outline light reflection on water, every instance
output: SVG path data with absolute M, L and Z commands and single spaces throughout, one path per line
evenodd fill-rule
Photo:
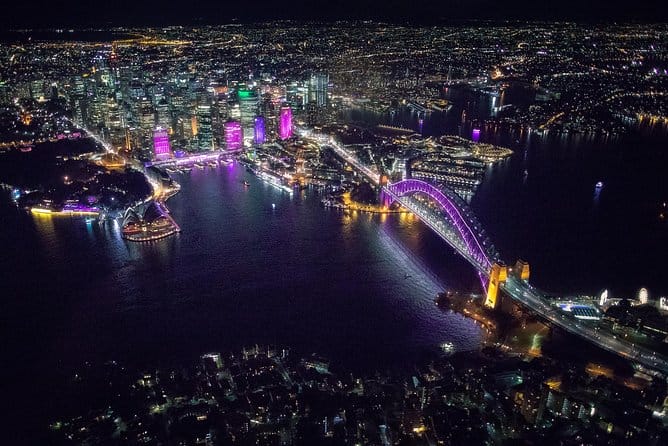
M 447 285 L 473 272 L 411 214 L 376 215 L 356 212 L 348 213 L 322 207 L 317 192 L 309 188 L 291 197 L 264 183 L 237 165 L 231 168 L 198 170 L 174 176 L 183 189 L 166 204 L 183 231 L 178 235 L 155 242 L 136 244 L 123 241 L 117 223 L 86 223 L 84 219 L 34 219 L 34 230 L 27 230 L 25 236 L 38 238 L 41 248 L 37 254 L 47 265 L 38 281 L 51 282 L 55 276 L 61 283 L 49 299 L 30 309 L 32 317 L 41 324 L 45 338 L 38 347 L 46 357 L 71 366 L 89 359 L 114 359 L 139 362 L 189 359 L 207 350 L 236 350 L 245 345 L 268 343 L 290 346 L 304 352 L 319 352 L 354 368 L 372 368 L 413 363 L 423 350 L 435 348 L 440 342 L 451 341 L 461 350 L 477 348 L 480 338 L 478 327 L 471 321 L 437 309 L 432 300 Z

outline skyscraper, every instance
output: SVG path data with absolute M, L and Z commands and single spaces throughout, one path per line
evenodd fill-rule
M 164 159 L 170 157 L 170 145 L 168 132 L 163 128 L 159 127 L 154 130 L 153 139 L 154 153 L 155 159 Z
M 237 121 L 229 121 L 225 123 L 224 129 L 226 146 L 226 151 L 237 151 L 242 149 L 243 145 L 243 132 L 241 124 Z
M 329 76 L 324 73 L 315 73 L 310 76 L 308 87 L 308 97 L 309 103 L 315 103 L 319 107 L 325 107 L 328 102 L 328 92 Z
M 254 117 L 257 113 L 257 109 L 259 102 L 259 98 L 256 92 L 252 90 L 238 90 L 238 97 L 240 109 L 242 124 L 248 122 L 252 123 Z
M 289 139 L 292 135 L 292 111 L 289 105 L 283 105 L 280 110 L 279 135 L 280 139 Z
M 254 131 L 254 143 L 258 145 L 264 144 L 266 140 L 265 123 L 264 117 L 260 116 L 256 116 L 254 122 L 255 120 Z
M 255 91 L 251 90 L 246 90 L 240 89 L 238 92 L 240 119 L 241 124 L 244 134 L 249 142 L 253 138 L 254 132 L 254 121 L 255 117 L 258 113 L 259 97 Z
M 197 119 L 197 135 L 198 151 L 206 151 L 213 150 L 213 137 L 212 128 L 211 105 L 197 105 L 196 115 Z

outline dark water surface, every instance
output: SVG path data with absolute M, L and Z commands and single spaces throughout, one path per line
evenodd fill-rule
M 183 190 L 167 203 L 183 232 L 177 236 L 150 244 L 132 244 L 121 240 L 118 226 L 90 224 L 79 218 L 34 217 L 16 209 L 4 195 L 0 201 L 0 271 L 4 365 L 2 385 L 19 405 L 37 419 L 51 415 L 54 377 L 72 372 L 85 361 L 114 360 L 140 366 L 190 362 L 208 350 L 236 351 L 256 343 L 291 347 L 303 353 L 317 352 L 344 366 L 362 372 L 391 367 L 409 368 L 422 353 L 450 340 L 461 350 L 478 348 L 482 333 L 472 321 L 436 309 L 432 298 L 445 287 L 475 290 L 478 281 L 468 265 L 415 218 L 407 215 L 376 216 L 323 209 L 313 189 L 292 198 L 249 175 L 240 165 L 174 175 Z M 425 134 L 457 133 L 469 137 L 472 126 L 482 127 L 482 139 L 511 147 L 516 153 L 508 160 L 490 169 L 471 204 L 506 262 L 521 257 L 532 263 L 532 283 L 556 294 L 593 293 L 609 287 L 613 296 L 630 295 L 644 285 L 652 297 L 668 293 L 665 281 L 668 226 L 659 216 L 663 202 L 668 200 L 666 134 L 647 128 L 616 139 L 532 135 L 521 129 L 485 126 L 483 120 L 492 110 L 489 97 L 463 96 L 451 113 L 434 113 L 423 122 Z M 394 117 L 358 112 L 354 119 L 417 126 L 417 116 L 403 112 Z M 597 180 L 606 183 L 600 193 L 594 193 Z
M 84 361 L 113 359 L 138 364 L 193 359 L 206 350 L 235 350 L 258 343 L 293 347 L 303 352 L 318 352 L 359 370 L 410 364 L 424 350 L 450 340 L 463 350 L 476 348 L 481 337 L 477 326 L 460 316 L 437 311 L 432 298 L 447 285 L 469 284 L 474 280 L 471 270 L 413 217 L 349 214 L 323 209 L 314 190 L 292 198 L 252 177 L 239 165 L 175 175 L 183 190 L 167 203 L 183 231 L 178 236 L 150 244 L 132 244 L 121 240 L 118 226 L 87 223 L 81 218 L 33 217 L 4 205 L 2 216 L 10 230 L 3 233 L 4 252 L 2 268 L 6 290 L 2 301 L 7 310 L 10 343 L 21 362 L 20 368 L 33 373 L 42 366 L 54 365 L 67 369 Z M 249 180 L 252 186 L 244 189 L 243 180 Z
M 496 97 L 451 88 L 443 93 L 454 105 L 449 112 L 434 112 L 423 117 L 421 132 L 425 136 L 455 134 L 470 138 L 474 127 L 481 129 L 481 140 L 511 148 L 515 151 L 511 158 L 488 169 L 481 185 L 470 204 L 506 262 L 513 263 L 518 257 L 529 261 L 532 267 L 532 283 L 554 294 L 595 294 L 607 287 L 614 297 L 633 297 L 641 287 L 647 287 L 654 298 L 668 294 L 668 285 L 665 279 L 668 262 L 668 132 L 664 126 L 638 126 L 619 136 L 560 134 L 538 135 L 518 126 L 492 124 L 488 119 L 500 115 L 494 108 L 502 105 L 531 103 L 524 88 L 515 88 Z M 420 115 L 400 107 L 395 113 L 378 113 L 362 110 L 348 111 L 342 116 L 348 120 L 369 125 L 382 123 L 405 127 L 420 131 Z M 595 190 L 599 181 L 605 184 L 601 190 Z

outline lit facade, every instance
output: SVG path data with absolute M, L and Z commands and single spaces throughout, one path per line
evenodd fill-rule
M 258 145 L 265 144 L 266 140 L 265 121 L 263 116 L 257 116 L 254 120 L 254 143 Z
M 319 107 L 323 107 L 327 105 L 328 101 L 328 92 L 329 76 L 324 73 L 315 73 L 310 76 L 308 87 L 308 98 L 310 103 L 313 103 Z
M 171 153 L 170 146 L 169 137 L 168 132 L 164 129 L 159 127 L 154 131 L 153 135 L 153 139 L 154 155 L 156 159 L 164 159 L 169 157 Z
M 254 117 L 257 113 L 258 106 L 259 102 L 259 98 L 256 92 L 252 90 L 238 90 L 238 96 L 240 112 L 240 117 L 242 125 L 252 125 Z
M 236 121 L 229 121 L 225 123 L 224 129 L 226 146 L 227 151 L 237 151 L 242 149 L 243 145 L 243 132 L 242 127 L 240 122 Z
M 289 139 L 292 135 L 292 109 L 286 105 L 281 107 L 280 111 L 279 134 L 280 139 Z
M 245 136 L 248 143 L 250 143 L 254 135 L 254 131 L 255 117 L 258 113 L 259 98 L 257 94 L 254 90 L 238 90 L 239 112 L 239 119 Z
M 199 151 L 206 151 L 213 150 L 213 137 L 212 124 L 211 105 L 199 105 L 197 108 L 197 145 Z

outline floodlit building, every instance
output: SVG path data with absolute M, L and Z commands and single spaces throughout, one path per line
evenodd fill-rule
M 226 146 L 226 151 L 237 151 L 242 149 L 243 145 L 243 130 L 241 124 L 237 121 L 229 121 L 225 123 L 224 129 Z
M 280 110 L 279 135 L 280 139 L 289 139 L 292 135 L 292 109 L 287 105 L 283 105 Z
M 154 155 L 155 159 L 164 159 L 170 157 L 171 154 L 169 138 L 168 132 L 164 128 L 158 127 L 154 132 L 153 137 Z
M 265 122 L 264 117 L 260 116 L 256 116 L 254 120 L 254 143 L 258 145 L 264 144 L 266 141 L 266 137 Z

